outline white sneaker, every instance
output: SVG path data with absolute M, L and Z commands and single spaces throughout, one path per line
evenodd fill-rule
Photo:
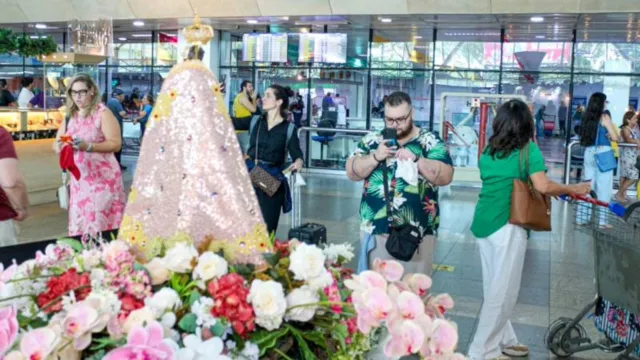
M 502 349 L 503 354 L 513 357 L 524 357 L 528 356 L 529 352 L 529 348 L 527 346 L 520 344 L 516 344 L 518 345 L 510 346 L 506 347 Z

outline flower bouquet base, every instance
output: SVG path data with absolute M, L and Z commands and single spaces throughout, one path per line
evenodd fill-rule
M 373 270 L 355 275 L 343 265 L 354 258 L 351 245 L 330 245 L 323 248 L 294 241 L 273 243 L 274 253 L 265 253 L 263 265 L 231 264 L 222 253 L 200 252 L 188 241 L 178 242 L 160 251 L 160 255 L 145 263 L 137 262 L 132 249 L 123 241 L 82 243 L 67 238 L 49 246 L 32 259 L 0 269 L 0 345 L 0 356 L 6 360 L 31 359 L 148 359 L 152 360 L 231 359 L 397 359 L 407 356 L 418 358 L 456 358 L 457 331 L 455 325 L 444 318 L 445 312 L 454 305 L 449 295 L 430 295 L 431 279 L 423 274 L 405 274 L 401 265 L 394 261 L 375 261 Z

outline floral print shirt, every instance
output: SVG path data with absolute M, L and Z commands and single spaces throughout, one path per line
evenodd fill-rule
M 434 234 L 438 227 L 439 221 L 438 188 L 428 182 L 422 175 L 418 174 L 418 182 L 417 186 L 410 185 L 401 178 L 396 178 L 397 161 L 390 158 L 387 162 L 388 170 L 389 190 L 393 198 L 392 206 L 394 226 L 400 227 L 404 225 L 410 224 L 419 228 L 423 236 Z M 361 223 L 361 231 L 375 235 L 388 234 L 387 208 L 385 203 L 382 167 L 377 167 L 365 181 L 360 211 Z M 452 160 L 445 145 L 438 136 L 424 129 L 420 129 L 419 135 L 402 146 L 418 156 L 432 160 L 440 161 L 448 165 L 452 165 Z M 368 155 L 374 153 L 383 139 L 381 130 L 364 136 L 354 151 L 354 155 Z

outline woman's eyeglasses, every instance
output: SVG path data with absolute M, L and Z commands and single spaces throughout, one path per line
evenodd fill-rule
M 88 95 L 89 91 L 90 90 L 84 89 L 86 90 L 81 90 L 75 91 L 77 90 L 71 90 L 70 93 L 72 97 L 84 97 Z

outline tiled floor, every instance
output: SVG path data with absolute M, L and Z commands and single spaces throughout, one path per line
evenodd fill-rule
M 529 241 L 521 289 L 512 322 L 521 342 L 529 345 L 532 350 L 531 359 L 550 359 L 544 343 L 545 333 L 549 324 L 561 316 L 574 317 L 595 295 L 594 288 L 592 242 L 590 237 L 574 231 L 571 221 L 571 211 L 562 203 L 554 203 L 553 212 L 554 231 L 550 233 L 534 233 Z M 450 316 L 458 325 L 460 336 L 460 351 L 466 352 L 472 339 L 483 298 L 480 259 L 476 243 L 469 230 L 478 190 L 453 188 L 450 195 L 442 197 L 442 223 L 434 257 L 435 264 L 451 266 L 451 271 L 438 271 L 434 273 L 434 292 L 449 292 L 457 303 Z M 362 185 L 342 178 L 315 175 L 307 177 L 307 186 L 303 188 L 301 209 L 303 222 L 317 222 L 327 226 L 329 242 L 351 243 L 358 249 L 358 237 L 359 233 L 358 212 Z M 55 204 L 40 206 L 33 210 L 33 217 L 24 223 L 20 237 L 21 241 L 31 241 L 64 235 L 66 224 L 66 214 L 60 211 Z M 581 353 L 573 358 L 608 359 L 616 356 L 596 351 Z M 285 238 L 290 225 L 290 216 L 283 216 L 277 234 L 279 238 Z M 601 338 L 590 320 L 581 321 L 594 340 Z M 551 169 L 550 174 L 559 175 L 557 169 Z M 129 174 L 124 182 L 130 183 L 131 178 Z M 133 173 L 133 165 L 128 173 Z

